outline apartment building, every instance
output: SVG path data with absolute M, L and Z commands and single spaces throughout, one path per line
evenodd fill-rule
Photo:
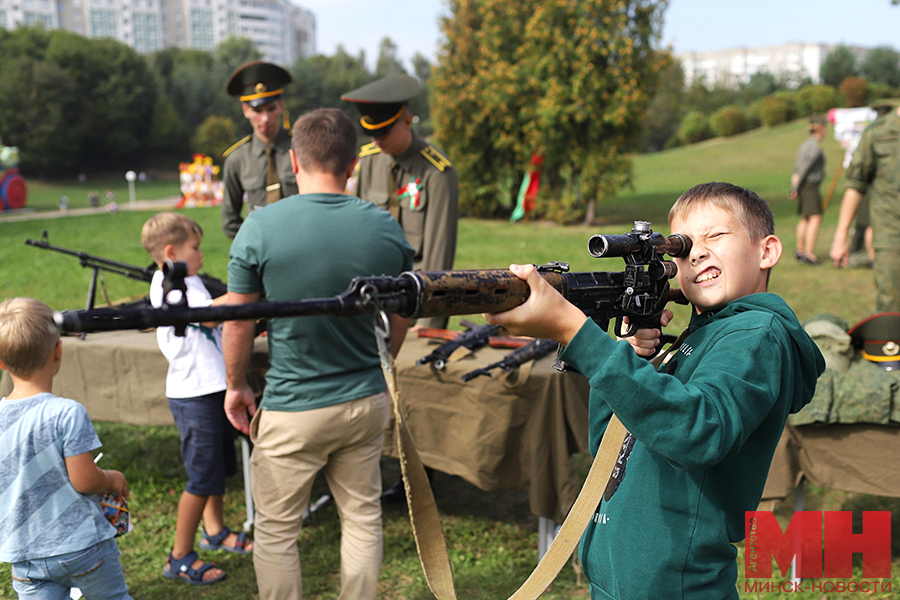
M 827 55 L 839 45 L 835 44 L 808 43 L 791 43 L 782 45 L 751 48 L 745 47 L 737 47 L 723 50 L 702 52 L 686 52 L 675 55 L 681 61 L 685 75 L 685 84 L 689 85 L 696 80 L 702 80 L 709 86 L 717 84 L 729 86 L 736 86 L 748 82 L 751 76 L 759 72 L 769 72 L 777 78 L 784 78 L 790 82 L 799 82 L 808 77 L 814 83 L 820 83 L 819 70 Z M 867 48 L 848 46 L 857 56 L 857 61 L 862 61 L 868 52 Z
M 11 29 L 21 25 L 29 26 L 40 24 L 49 29 L 65 29 L 87 37 L 116 39 L 143 53 L 153 52 L 167 47 L 191 48 L 210 51 L 229 36 L 241 36 L 250 39 L 268 61 L 288 67 L 299 57 L 315 54 L 316 20 L 313 13 L 287 0 L 0 0 L 0 28 Z

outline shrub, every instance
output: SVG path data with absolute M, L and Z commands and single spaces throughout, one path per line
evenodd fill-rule
M 787 122 L 790 118 L 789 104 L 781 98 L 774 96 L 770 96 L 761 100 L 759 116 L 761 122 L 764 126 L 769 127 Z
M 797 93 L 797 103 L 799 112 L 799 116 L 809 116 L 815 114 L 825 114 L 830 109 L 838 105 L 838 101 L 837 92 L 834 87 L 827 85 L 808 85 L 801 88 Z
M 843 80 L 840 85 L 840 92 L 844 99 L 844 103 L 846 107 L 861 107 L 867 105 L 870 99 L 870 88 L 867 81 L 863 78 L 852 76 Z
M 236 141 L 236 127 L 231 118 L 212 115 L 205 119 L 197 129 L 191 141 L 192 150 L 213 157 L 215 161 L 220 161 L 224 152 Z
M 689 144 L 695 143 L 711 138 L 711 133 L 707 117 L 702 113 L 698 111 L 690 111 L 682 120 L 678 131 L 678 135 L 684 143 Z
M 799 116 L 799 111 L 797 101 L 797 91 L 789 90 L 781 90 L 774 93 L 772 96 L 785 102 L 787 106 L 787 120 L 789 121 L 795 119 Z
M 713 113 L 710 118 L 710 127 L 715 135 L 721 137 L 728 137 L 733 136 L 745 131 L 745 117 L 743 112 L 737 105 L 726 105 Z
M 760 113 L 762 101 L 764 99 L 758 99 L 748 106 L 745 111 L 745 130 L 751 130 L 761 126 Z

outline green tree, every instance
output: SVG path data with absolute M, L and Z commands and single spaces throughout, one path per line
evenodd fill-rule
M 460 173 L 462 211 L 476 215 L 493 215 L 511 195 L 533 152 L 544 156 L 541 214 L 559 221 L 574 221 L 589 215 L 588 206 L 613 194 L 630 180 L 631 168 L 627 153 L 637 147 L 644 110 L 653 94 L 661 61 L 652 44 L 657 40 L 664 1 L 638 0 L 529 1 L 512 4 L 503 0 L 457 0 L 451 4 L 452 16 L 443 20 L 442 29 L 446 38 L 432 82 L 432 115 L 439 144 L 447 151 Z
M 163 95 L 159 95 L 154 107 L 150 130 L 145 146 L 148 156 L 159 161 L 166 161 L 167 166 L 172 166 L 174 160 L 187 160 L 190 150 L 188 142 L 190 134 L 186 126 L 169 100 Z
M 248 38 L 232 36 L 219 43 L 214 52 L 215 60 L 232 72 L 242 65 L 249 62 L 263 59 L 263 55 Z
M 379 46 L 379 52 L 376 64 L 375 77 L 378 78 L 397 73 L 401 73 L 406 74 L 406 71 L 397 55 L 398 46 L 388 37 L 384 37 Z
M 421 83 L 421 91 L 409 104 L 410 111 L 419 118 L 418 129 L 418 133 L 423 136 L 429 136 L 433 133 L 433 129 L 430 111 L 430 83 L 432 67 L 428 60 L 424 56 L 417 52 L 412 58 L 413 72 L 414 77 Z
M 235 119 L 239 116 L 244 121 L 238 100 L 227 95 L 225 91 L 226 83 L 232 72 L 228 66 L 218 63 L 212 63 L 208 66 L 187 61 L 175 64 L 170 77 L 168 98 L 179 114 L 189 131 L 194 131 L 210 115 L 230 116 Z
M 664 149 L 667 143 L 677 132 L 679 123 L 684 113 L 684 73 L 680 61 L 670 55 L 666 54 L 666 65 L 662 67 L 656 93 L 648 105 L 643 123 L 641 149 L 645 152 L 658 151 Z
M 774 93 L 780 86 L 778 81 L 774 75 L 768 72 L 761 71 L 751 75 L 748 81 L 740 86 L 740 96 L 743 103 L 748 104 Z
M 840 105 L 837 90 L 831 86 L 827 85 L 807 85 L 798 90 L 797 95 L 797 105 L 800 116 L 808 116 L 817 114 L 822 115 L 832 108 Z
M 234 121 L 230 118 L 211 115 L 197 129 L 196 133 L 191 142 L 192 149 L 196 153 L 203 153 L 213 158 L 215 162 L 221 164 L 223 153 L 233 144 L 236 137 L 236 126 Z
M 896 87 L 900 86 L 900 53 L 888 46 L 880 46 L 869 51 L 862 63 L 860 69 L 860 74 L 870 82 L 875 83 L 884 83 L 892 87 Z
M 0 86 L 4 91 L 0 96 L 0 121 L 4 143 L 20 147 L 20 168 L 25 175 L 51 176 L 73 172 L 78 168 L 83 147 L 84 128 L 78 117 L 77 87 L 68 73 L 57 65 L 25 56 L 20 56 L 13 58 L 7 58 L 0 62 Z
M 341 108 L 357 122 L 359 117 L 354 108 L 347 103 L 340 100 L 342 94 L 372 81 L 374 77 L 366 65 L 365 53 L 361 51 L 357 56 L 350 55 L 340 44 L 333 56 L 319 55 L 299 58 L 292 67 L 291 71 L 294 81 L 286 92 L 285 103 L 292 115 L 299 115 L 314 108 L 323 107 Z
M 66 31 L 18 28 L 1 36 L 0 51 L 0 89 L 4 90 L 0 104 L 0 121 L 9 142 L 20 146 L 23 169 L 34 169 L 45 175 L 57 175 L 76 170 L 97 170 L 132 165 L 142 152 L 151 124 L 157 90 L 145 59 L 127 46 L 110 39 L 91 40 Z
M 858 74 L 855 54 L 846 46 L 840 45 L 830 52 L 826 57 L 820 67 L 819 77 L 823 83 L 835 87 L 839 86 L 846 78 L 854 76 Z

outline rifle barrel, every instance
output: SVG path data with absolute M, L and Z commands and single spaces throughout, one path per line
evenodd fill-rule
M 149 283 L 152 279 L 154 269 L 138 267 L 127 263 L 107 259 L 84 252 L 80 251 L 76 251 L 52 245 L 43 240 L 34 240 L 26 238 L 24 244 L 69 255 L 78 258 L 82 266 L 86 267 L 99 268 L 107 270 L 117 274 Z

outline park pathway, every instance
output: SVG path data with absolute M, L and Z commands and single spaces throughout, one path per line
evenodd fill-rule
M 0 223 L 31 220 L 50 219 L 71 216 L 112 212 L 108 205 L 73 209 L 64 211 L 59 210 L 39 212 L 35 211 L 27 211 L 0 212 Z M 133 209 L 130 202 L 121 203 L 116 205 L 116 211 L 144 210 L 159 210 L 175 208 L 180 196 L 157 200 L 137 200 Z

